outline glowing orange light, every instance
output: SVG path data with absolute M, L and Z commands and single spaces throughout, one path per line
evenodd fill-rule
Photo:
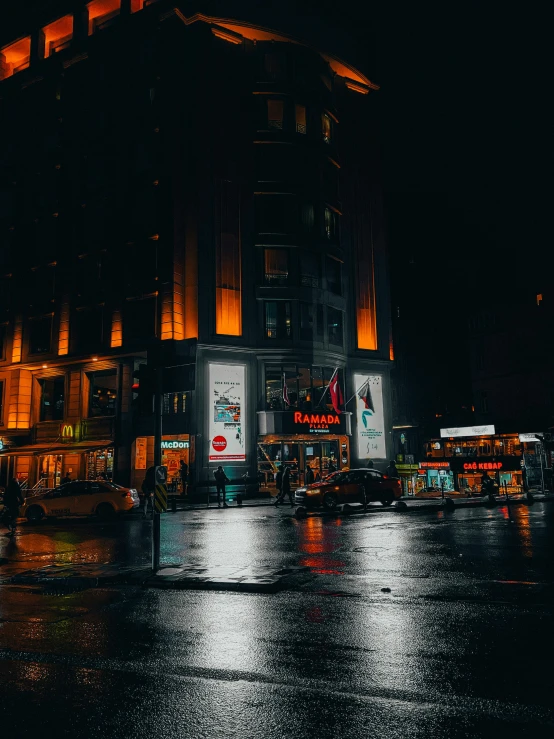
M 88 10 L 88 21 L 89 19 L 88 34 L 90 35 L 103 23 L 109 20 L 119 14 L 121 4 L 120 0 L 94 0 L 86 6 Z
M 30 59 L 30 48 L 31 44 L 30 35 L 9 45 L 0 50 L 0 79 L 4 79 L 12 75 L 29 67 Z
M 64 302 L 61 307 L 60 314 L 60 319 L 58 339 L 58 355 L 62 356 L 68 354 L 69 350 L 69 341 L 70 319 L 70 311 L 68 302 Z
M 121 311 L 115 310 L 112 315 L 112 319 L 111 336 L 110 346 L 113 348 L 122 346 L 122 324 Z
M 67 15 L 49 24 L 42 29 L 44 36 L 44 56 L 47 57 L 67 47 L 73 36 L 73 15 Z
M 212 34 L 218 38 L 229 42 L 233 44 L 238 45 L 243 42 L 243 38 L 237 35 L 222 30 L 216 27 L 212 27 Z

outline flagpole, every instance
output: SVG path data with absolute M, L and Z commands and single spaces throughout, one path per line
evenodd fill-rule
M 329 387 L 338 371 L 339 368 L 335 368 L 335 369 L 331 378 L 328 384 L 325 388 L 320 399 L 319 398 L 318 407 L 322 402 L 324 397 Z
M 359 391 L 369 382 L 368 377 L 364 382 L 356 391 L 351 397 L 349 400 L 344 403 L 344 407 L 345 407 L 350 403 L 352 399 L 357 396 Z

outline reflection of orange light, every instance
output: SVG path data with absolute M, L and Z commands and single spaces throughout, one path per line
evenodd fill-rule
M 73 15 L 67 15 L 49 24 L 42 29 L 44 36 L 44 56 L 47 57 L 65 47 L 71 39 L 73 35 Z

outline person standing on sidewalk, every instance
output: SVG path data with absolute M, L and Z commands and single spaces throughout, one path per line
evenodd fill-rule
M 275 505 L 279 505 L 280 503 L 284 501 L 285 496 L 288 496 L 290 502 L 290 506 L 293 507 L 294 503 L 292 497 L 291 483 L 290 476 L 290 470 L 287 465 L 282 473 L 281 491 L 278 497 Z
M 180 460 L 180 475 L 182 486 L 182 495 L 186 495 L 186 490 L 188 475 L 188 466 L 184 460 Z
M 221 507 L 220 498 L 221 493 L 223 500 L 223 507 L 228 507 L 225 497 L 226 493 L 226 483 L 230 482 L 225 473 L 221 464 L 214 472 L 214 476 L 216 480 L 216 484 L 218 505 L 219 509 Z
M 9 532 L 9 536 L 14 536 L 16 531 L 17 518 L 19 514 L 19 507 L 25 502 L 22 493 L 21 488 L 18 482 L 15 478 L 11 478 L 9 481 L 4 494 L 4 505 L 8 511 L 7 522 Z

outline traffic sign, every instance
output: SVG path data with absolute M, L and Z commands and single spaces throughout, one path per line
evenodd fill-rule
M 161 484 L 165 485 L 167 481 L 167 466 L 155 466 L 155 485 Z
M 163 484 L 156 484 L 154 496 L 154 506 L 157 513 L 165 512 L 167 509 L 167 487 Z

